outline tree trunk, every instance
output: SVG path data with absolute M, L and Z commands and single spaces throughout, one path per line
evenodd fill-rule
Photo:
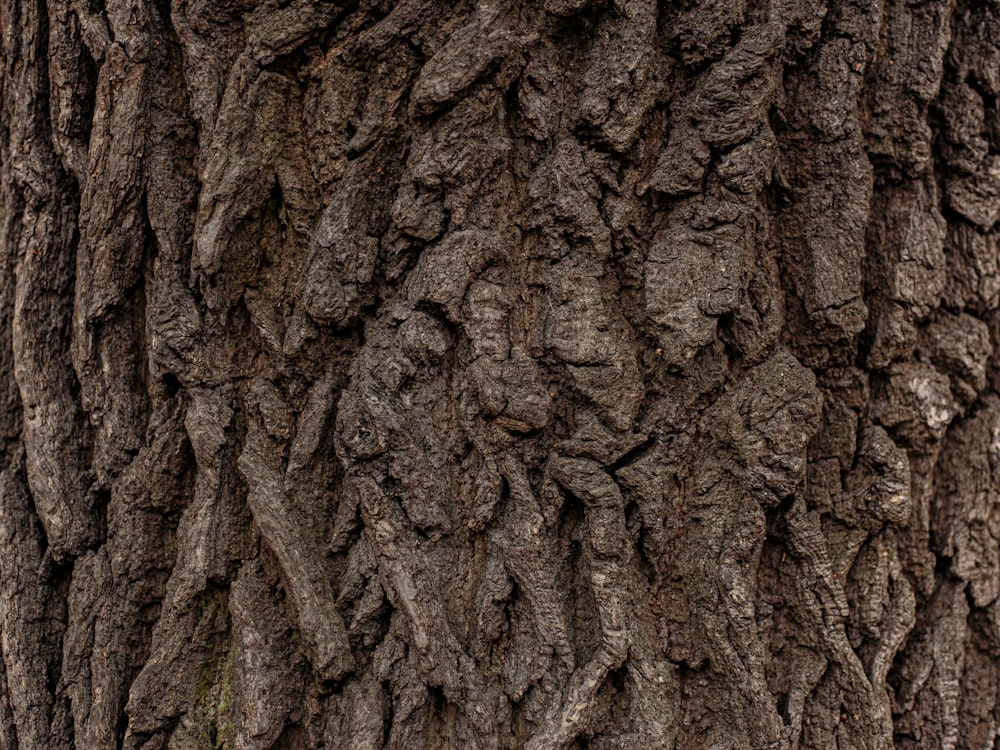
M 1000 12 L 999 0 L 550 0 L 539 2 L 392 0 L 1 0 L 0 152 L 0 750 L 411 748 L 991 748 L 1000 729 L 1000 377 L 992 352 L 1000 340 Z

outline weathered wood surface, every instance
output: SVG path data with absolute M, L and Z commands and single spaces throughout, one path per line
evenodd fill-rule
M 0 18 L 0 750 L 551 748 L 991 748 L 1000 728 L 1000 320 L 1000 6 L 998 0 L 548 0 L 544 2 L 394 0 L 1 0 Z

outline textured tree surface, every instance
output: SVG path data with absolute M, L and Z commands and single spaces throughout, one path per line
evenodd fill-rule
M 356 0 L 1 0 L 0 186 L 0 749 L 10 749 L 609 748 L 992 748 L 1000 727 L 1000 292 L 1000 0 Z

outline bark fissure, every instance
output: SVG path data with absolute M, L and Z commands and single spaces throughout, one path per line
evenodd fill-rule
M 0 748 L 671 748 L 991 748 L 997 736 L 1000 666 L 1000 403 L 994 349 L 1000 330 L 1000 5 L 994 0 L 814 0 L 656 3 L 652 0 L 445 3 L 432 1 L 1 0 L 0 120 Z

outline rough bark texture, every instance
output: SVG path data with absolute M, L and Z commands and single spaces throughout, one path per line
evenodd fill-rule
M 955 0 L 448 0 L 1 0 L 0 142 L 0 749 L 389 748 L 992 748 L 1000 726 L 1000 218 L 1000 1 Z

